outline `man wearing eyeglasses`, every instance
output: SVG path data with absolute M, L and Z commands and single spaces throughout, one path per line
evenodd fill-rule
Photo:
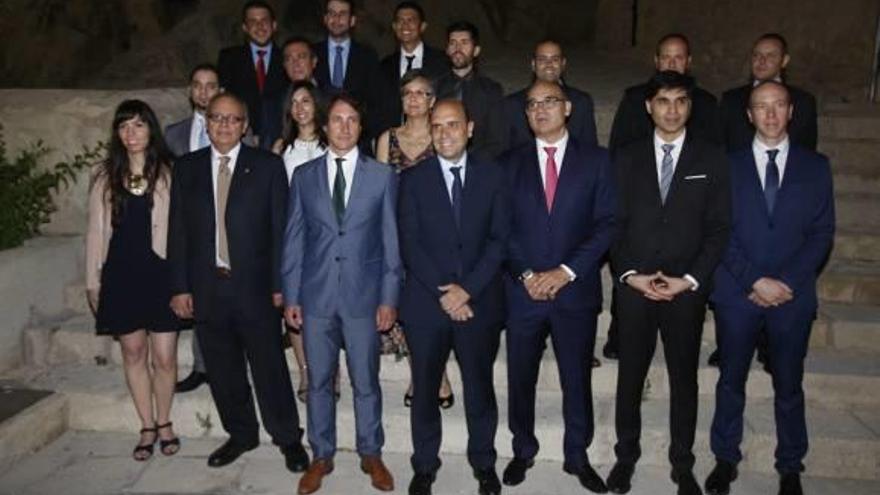
M 562 87 L 566 100 L 571 104 L 571 111 L 567 118 L 567 128 L 570 133 L 583 146 L 598 146 L 592 96 L 587 93 L 566 84 L 563 78 L 567 63 L 560 42 L 550 39 L 539 42 L 535 47 L 531 63 L 534 81 L 543 81 L 555 83 Z M 529 88 L 525 88 L 505 97 L 505 113 L 508 123 L 507 147 L 511 149 L 533 141 L 534 136 L 524 112 Z
M 308 456 L 301 443 L 302 432 L 280 335 L 278 321 L 281 302 L 280 258 L 287 194 L 286 172 L 279 156 L 241 144 L 248 122 L 246 106 L 236 95 L 224 93 L 216 96 L 209 103 L 206 117 L 210 146 L 185 155 L 175 163 L 172 185 L 168 250 L 172 276 L 172 309 L 181 318 L 193 318 L 202 331 L 197 333 L 203 353 L 211 392 L 223 427 L 231 437 L 208 457 L 209 467 L 220 467 L 231 463 L 244 453 L 259 446 L 259 427 L 247 374 L 248 366 L 259 403 L 263 425 L 283 454 L 287 468 L 293 472 L 303 471 L 308 466 Z
M 587 452 L 594 432 L 590 360 L 595 340 L 597 318 L 601 308 L 602 293 L 599 270 L 613 237 L 616 196 L 607 151 L 596 146 L 582 143 L 565 127 L 573 106 L 558 82 L 536 80 L 527 92 L 523 109 L 535 138 L 505 154 L 498 160 L 509 172 L 513 219 L 508 250 L 508 274 L 505 285 L 508 311 L 507 330 L 508 388 L 509 396 L 508 421 L 513 437 L 513 458 L 504 471 L 503 480 L 506 485 L 517 485 L 524 481 L 528 469 L 532 466 L 539 447 L 534 431 L 536 383 L 546 339 L 550 336 L 561 383 L 565 431 L 563 441 L 564 471 L 576 476 L 584 487 L 596 493 L 605 493 L 606 486 L 590 464 Z

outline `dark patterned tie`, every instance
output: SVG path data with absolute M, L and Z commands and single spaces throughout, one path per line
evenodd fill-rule
M 413 64 L 415 57 L 415 55 L 407 55 L 405 56 L 406 60 L 406 68 L 404 72 L 405 75 L 407 71 L 408 72 L 413 69 Z
M 779 149 L 767 150 L 768 160 L 766 171 L 764 193 L 765 199 L 769 213 L 772 214 L 774 209 L 776 197 L 778 192 L 780 179 L 778 166 L 775 160 L 779 152 Z
M 343 171 L 343 163 L 346 158 L 336 158 L 336 174 L 334 182 L 332 198 L 333 207 L 339 224 L 342 224 L 346 208 L 345 201 L 346 180 Z
M 661 203 L 665 204 L 666 199 L 670 188 L 674 172 L 673 163 L 673 158 L 671 153 L 674 148 L 674 144 L 663 144 L 661 147 L 664 153 L 661 164 L 660 185 Z
M 331 84 L 336 88 L 341 89 L 344 84 L 343 53 L 344 47 L 338 44 L 335 48 L 336 51 L 334 61 L 332 79 Z
M 461 173 L 462 166 L 450 167 L 450 171 L 453 175 L 453 181 L 451 193 L 451 198 L 454 216 L 457 228 L 460 229 L 461 219 L 461 209 L 463 185 L 460 173 Z

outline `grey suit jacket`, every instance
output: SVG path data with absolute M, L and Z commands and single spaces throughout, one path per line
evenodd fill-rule
M 165 141 L 169 149 L 175 157 L 179 157 L 189 152 L 189 145 L 191 129 L 193 120 L 192 115 L 182 120 L 169 125 L 165 129 Z
M 341 226 L 337 221 L 332 205 L 325 154 L 297 168 L 292 178 L 282 257 L 282 283 L 285 306 L 301 305 L 306 314 L 322 317 L 330 317 L 340 312 L 353 317 L 372 317 L 379 305 L 397 306 L 402 277 L 396 220 L 397 178 L 392 168 L 360 154 L 354 173 L 350 196 Z

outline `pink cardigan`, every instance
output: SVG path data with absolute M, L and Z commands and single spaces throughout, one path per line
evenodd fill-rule
M 88 204 L 88 224 L 86 238 L 86 289 L 91 290 L 98 290 L 100 286 L 101 274 L 101 269 L 106 259 L 113 231 L 111 222 L 112 210 L 108 195 L 104 195 L 107 179 L 105 175 L 99 174 L 94 180 L 90 190 Z M 153 194 L 153 205 L 151 214 L 152 236 L 152 250 L 162 259 L 166 259 L 166 252 L 170 197 L 170 173 L 157 181 Z

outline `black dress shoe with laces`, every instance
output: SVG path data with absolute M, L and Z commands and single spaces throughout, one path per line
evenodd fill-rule
M 580 466 L 572 466 L 564 465 L 563 470 L 567 473 L 577 476 L 580 483 L 583 487 L 595 493 L 607 493 L 608 489 L 606 485 L 589 463 L 585 462 Z
M 298 442 L 290 445 L 280 447 L 280 451 L 284 455 L 286 468 L 291 472 L 296 473 L 303 472 L 308 468 L 310 463 L 309 456 L 301 443 Z
M 435 479 L 435 473 L 416 473 L 413 477 L 408 488 L 408 495 L 432 495 L 431 487 Z
M 735 465 L 726 461 L 718 460 L 714 468 L 707 478 L 705 484 L 705 490 L 708 495 L 728 495 L 730 491 L 730 485 L 738 477 L 738 472 Z
M 249 444 L 242 444 L 237 442 L 230 438 L 220 447 L 213 452 L 209 457 L 207 463 L 209 467 L 221 467 L 229 464 L 233 462 L 239 457 L 246 452 L 255 449 L 259 444 L 256 442 Z
M 783 474 L 780 480 L 780 484 L 779 495 L 803 495 L 803 492 L 800 480 L 800 475 L 797 473 L 790 473 L 786 474 Z
M 185 393 L 196 389 L 207 382 L 207 374 L 200 372 L 194 370 L 184 379 L 176 383 L 175 390 L 178 393 Z
M 479 486 L 478 491 L 479 495 L 500 495 L 501 491 L 501 483 L 494 468 L 490 468 L 485 470 L 474 470 L 474 476 L 477 480 Z
M 673 482 L 678 485 L 677 495 L 703 495 L 702 490 L 691 471 L 687 471 L 675 472 L 674 470 L 671 477 Z
M 514 457 L 507 465 L 503 473 L 503 481 L 505 485 L 512 486 L 518 485 L 524 481 L 526 476 L 526 471 L 534 465 L 534 459 L 523 459 Z
M 606 481 L 606 485 L 609 491 L 616 494 L 623 494 L 628 493 L 631 489 L 631 482 L 635 466 L 629 463 L 617 462 L 613 467 Z

